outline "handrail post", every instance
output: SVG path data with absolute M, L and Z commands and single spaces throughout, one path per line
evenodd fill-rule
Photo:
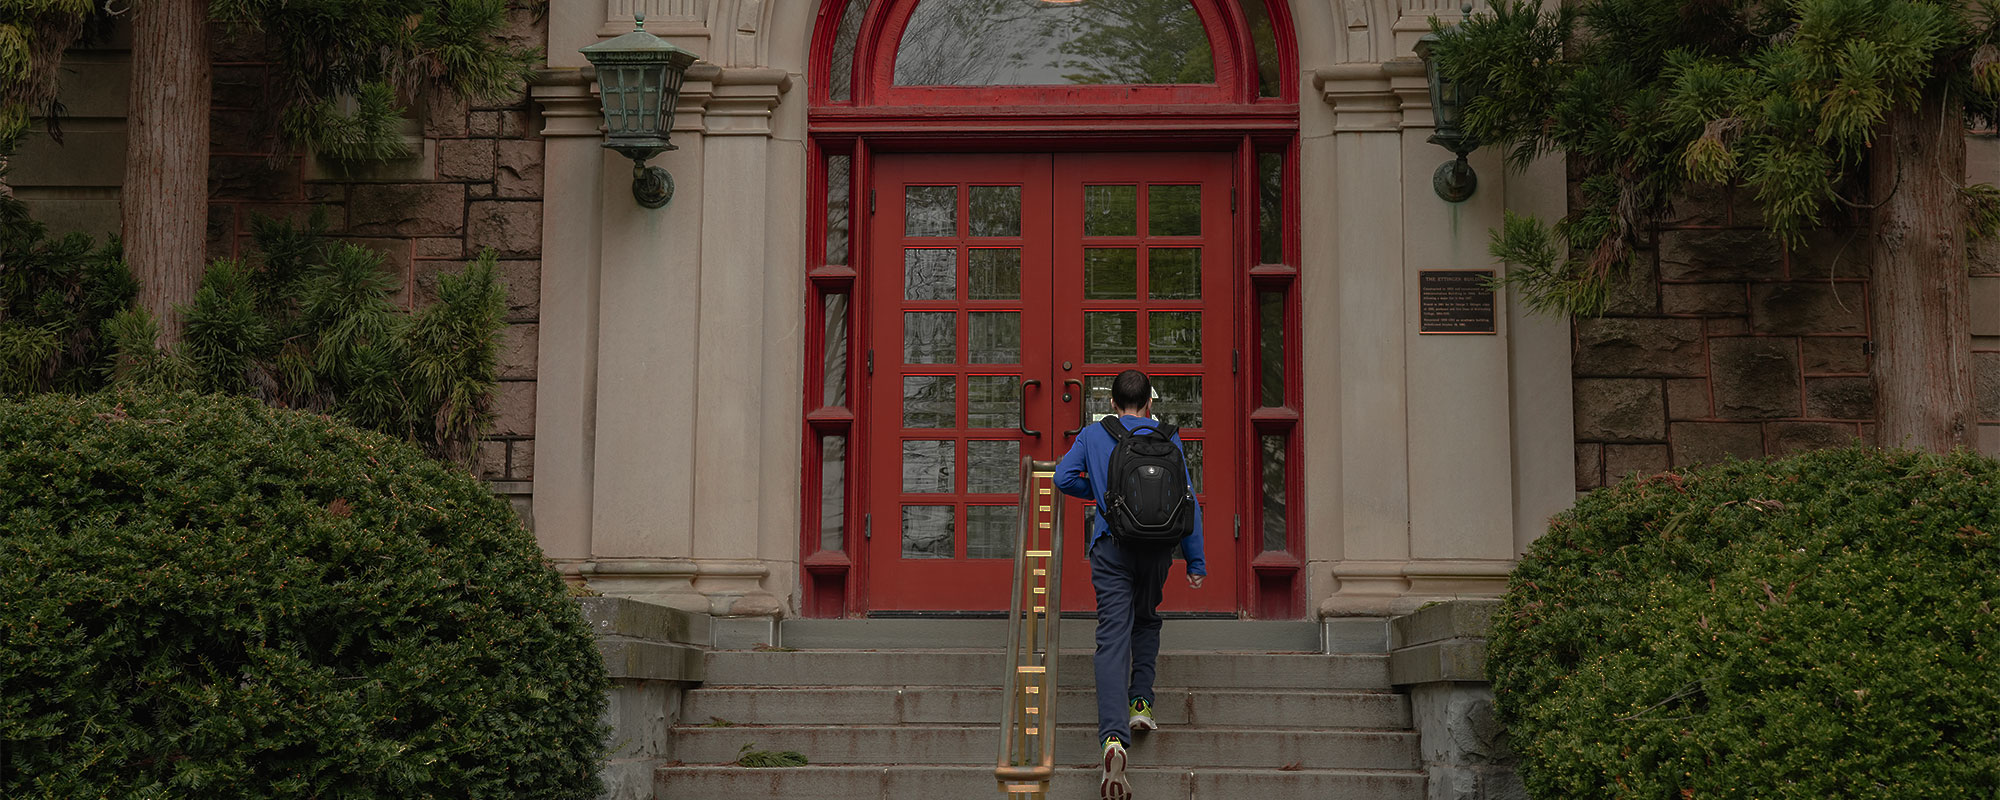
M 994 773 L 1003 796 L 1045 799 L 1054 772 L 1059 638 L 1063 514 L 1064 500 L 1055 485 L 1055 463 L 1024 458 L 1013 584 L 1009 615 L 1009 637 L 999 761 Z

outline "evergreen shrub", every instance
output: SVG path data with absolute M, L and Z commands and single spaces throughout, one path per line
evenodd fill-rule
M 13 798 L 592 798 L 606 733 L 599 721 L 608 682 L 587 626 L 532 538 L 488 488 L 402 442 L 331 419 L 235 396 L 105 394 L 78 397 L 46 394 L 0 404 L 0 606 L 0 797 Z
M 1516 570 L 1495 621 L 1487 668 L 1528 789 L 1535 798 L 1992 798 L 2000 788 L 2000 498 L 2000 463 L 1969 454 L 1947 456 L 1853 448 L 1766 462 L 1742 462 L 1636 480 L 1592 493 L 1557 518 Z

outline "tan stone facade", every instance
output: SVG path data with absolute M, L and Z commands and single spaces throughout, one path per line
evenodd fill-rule
M 217 124 L 211 252 L 236 256 L 251 213 L 296 217 L 326 206 L 337 235 L 376 248 L 420 303 L 426 275 L 494 246 L 510 286 L 510 327 L 498 427 L 481 451 L 482 471 L 526 510 L 549 557 L 564 572 L 602 591 L 719 615 L 802 615 L 807 340 L 814 131 L 808 113 L 819 5 L 811 0 L 561 0 L 541 14 L 519 7 L 513 36 L 546 46 L 548 64 L 520 99 L 499 106 L 428 109 L 410 131 L 416 158 L 356 173 L 283 152 L 253 111 L 269 72 L 252 50 L 218 55 L 217 96 Z M 1410 51 L 1433 15 L 1456 16 L 1456 0 L 1325 0 L 1292 3 L 1297 91 L 1298 382 L 1302 437 L 1293 461 L 1302 477 L 1289 512 L 1302 530 L 1306 616 L 1400 613 L 1437 598 L 1497 594 L 1516 557 L 1577 492 L 1638 472 L 1870 438 L 1865 262 L 1840 230 L 1789 253 L 1763 234 L 1739 197 L 1694 198 L 1658 229 L 1654 246 L 1607 318 L 1573 325 L 1532 316 L 1502 293 L 1496 334 L 1449 337 L 1418 332 L 1418 271 L 1498 267 L 1486 253 L 1487 232 L 1508 209 L 1552 218 L 1566 212 L 1566 175 L 1554 159 L 1508 174 L 1491 151 L 1472 156 L 1482 185 L 1467 203 L 1449 204 L 1432 193 L 1432 170 L 1450 154 L 1426 142 L 1432 122 L 1423 70 Z M 631 201 L 629 162 L 603 149 L 593 75 L 577 49 L 629 30 L 635 10 L 653 32 L 702 56 L 683 88 L 672 151 L 654 160 L 677 181 L 675 200 L 656 211 Z M 124 74 L 118 43 L 81 55 L 68 146 L 34 145 L 15 160 L 14 188 L 60 227 L 104 232 L 116 227 Z M 1989 450 L 2000 441 L 2000 268 L 1984 257 L 1974 280 L 1976 343 Z M 1995 170 L 1995 139 L 1974 140 L 1975 175 Z

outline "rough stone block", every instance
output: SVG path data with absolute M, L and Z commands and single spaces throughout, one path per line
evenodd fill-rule
M 1717 463 L 1731 457 L 1747 460 L 1763 458 L 1764 452 L 1763 436 L 1760 425 L 1753 423 L 1676 422 L 1672 426 L 1672 466 L 1678 468 Z
M 1981 275 L 2000 274 L 2000 238 L 1991 238 L 1978 241 L 1968 241 L 1966 252 L 1969 270 L 1972 274 Z
M 218 65 L 212 68 L 211 106 L 219 108 L 246 109 L 257 108 L 269 102 L 269 94 L 265 82 L 267 68 L 261 65 L 230 66 Z
M 493 111 L 471 112 L 468 119 L 468 134 L 475 137 L 499 137 L 501 133 L 501 112 Z
M 494 167 L 495 188 L 498 196 L 516 198 L 541 196 L 543 189 L 544 146 L 541 140 L 503 140 L 496 143 Z
M 1728 419 L 1766 419 L 1798 416 L 1802 409 L 1797 339 L 1788 338 L 1753 338 L 1714 338 L 1710 343 L 1712 365 L 1711 382 L 1717 416 Z
M 464 244 L 462 238 L 452 237 L 430 237 L 415 240 L 416 257 L 420 259 L 459 259 L 463 256 Z
M 477 445 L 476 464 L 479 476 L 483 480 L 501 480 L 506 478 L 507 441 L 485 440 Z
M 1670 281 L 1734 281 L 1778 278 L 1782 276 L 1783 251 L 1778 239 L 1762 230 L 1698 230 L 1663 230 L 1659 237 L 1660 279 Z
M 210 112 L 210 138 L 209 147 L 211 154 L 257 155 L 275 151 L 271 137 L 274 132 L 267 115 L 249 110 L 212 108 Z
M 1661 221 L 1662 226 L 1673 227 L 1715 227 L 1729 224 L 1731 200 L 1731 193 L 1728 187 L 1720 184 L 1696 184 L 1688 187 L 1682 194 L 1671 199 L 1671 208 Z
M 427 100 L 423 130 L 426 136 L 443 137 L 465 136 L 468 132 L 468 117 L 469 107 L 466 101 L 450 93 L 441 92 L 432 94 Z
M 518 260 L 502 260 L 497 262 L 499 274 L 505 282 L 509 307 L 508 316 L 510 320 L 519 321 L 538 320 L 541 262 Z
M 492 247 L 503 258 L 533 258 L 539 256 L 541 237 L 541 203 L 534 201 L 481 201 L 471 203 L 467 210 L 468 223 L 467 232 L 469 255 L 475 255 L 481 248 Z
M 1661 312 L 1668 314 L 1679 314 L 1705 316 L 1740 316 L 1747 313 L 1746 291 L 1743 283 L 1698 283 L 1694 284 L 1665 284 L 1661 286 Z
M 1750 331 L 1748 320 L 1744 318 L 1712 318 L 1705 321 L 1705 332 L 1709 337 L 1726 336 L 1739 336 L 1748 335 Z
M 1874 417 L 1874 389 L 1872 379 L 1865 377 L 1832 377 L 1828 378 L 1809 378 L 1805 379 L 1806 416 L 1815 418 L 1849 420 L 1868 420 Z
M 1810 281 L 1753 285 L 1750 290 L 1751 317 L 1754 330 L 1759 333 L 1794 335 L 1838 333 L 1861 333 L 1866 331 L 1866 299 L 1862 284 Z
M 1712 416 L 1708 386 L 1708 381 L 1704 378 L 1668 380 L 1666 384 L 1668 416 L 1670 420 L 1704 419 Z
M 227 258 L 235 258 L 236 218 L 236 206 L 224 203 L 212 203 L 208 205 L 205 224 L 206 244 L 206 253 L 210 259 Z
M 1630 377 L 1656 377 L 1698 375 L 1704 371 L 1702 326 L 1700 320 L 1678 319 L 1601 318 L 1580 320 L 1575 324 L 1577 343 L 1573 374 L 1584 376 Z
M 501 380 L 498 386 L 496 402 L 496 417 L 493 433 L 497 435 L 517 436 L 529 436 L 534 433 L 535 401 L 535 382 Z
M 1643 250 L 1638 253 L 1629 269 L 1611 276 L 1606 309 L 1607 314 L 1645 316 L 1659 313 L 1659 268 L 1656 262 L 1655 251 Z
M 389 234 L 407 236 L 448 236 L 460 233 L 464 214 L 463 188 L 459 185 L 436 183 L 413 183 L 409 184 L 364 184 L 351 187 L 348 206 L 349 231 L 361 234 Z
M 273 157 L 260 155 L 212 155 L 209 160 L 209 189 L 211 197 L 220 199 L 269 201 L 297 199 L 303 195 L 298 159 L 290 156 Z
M 1579 379 L 1574 382 L 1574 405 L 1578 439 L 1585 441 L 1628 442 L 1657 442 L 1665 439 L 1666 427 L 1663 387 L 1661 381 L 1644 379 Z
M 495 141 L 490 139 L 448 139 L 438 142 L 437 176 L 444 180 L 484 181 L 493 180 L 495 172 Z
M 1767 432 L 1770 440 L 1767 449 L 1770 454 L 1776 456 L 1789 455 L 1807 451 L 1843 447 L 1852 443 L 1860 436 L 1855 424 L 1838 423 L 1786 421 L 1771 424 Z
M 499 376 L 504 379 L 532 379 L 535 375 L 538 326 L 534 324 L 514 324 L 506 326 L 502 333 L 499 366 Z
M 1976 352 L 1972 354 L 1978 417 L 1983 420 L 2000 420 L 2000 353 Z
M 1615 483 L 1627 477 L 1637 476 L 1642 477 L 1667 471 L 1670 467 L 1670 454 L 1668 445 L 1621 445 L 1605 445 L 1604 458 L 1607 483 Z
M 516 440 L 511 443 L 509 459 L 509 479 L 514 480 L 532 480 L 535 444 L 533 439 Z
M 1576 445 L 1576 488 L 1580 491 L 1585 491 L 1603 486 L 1603 444 L 1587 443 Z
M 1804 280 L 1835 278 L 1867 278 L 1871 273 L 1871 252 L 1865 230 L 1849 228 L 1820 228 L 1807 233 L 1804 244 L 1792 251 L 1790 275 L 1793 279 Z
M 1869 371 L 1868 355 L 1863 351 L 1866 337 L 1806 337 L 1801 340 L 1803 367 L 1806 374 L 1865 374 Z

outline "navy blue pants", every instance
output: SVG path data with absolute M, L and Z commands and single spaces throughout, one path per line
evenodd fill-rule
M 1131 743 L 1128 702 L 1141 697 L 1151 704 L 1154 699 L 1154 681 L 1162 621 L 1157 611 L 1172 561 L 1172 548 L 1153 551 L 1123 545 L 1109 535 L 1098 537 L 1091 547 L 1089 557 L 1097 609 L 1094 664 L 1099 722 L 1099 742 L 1110 735 Z

